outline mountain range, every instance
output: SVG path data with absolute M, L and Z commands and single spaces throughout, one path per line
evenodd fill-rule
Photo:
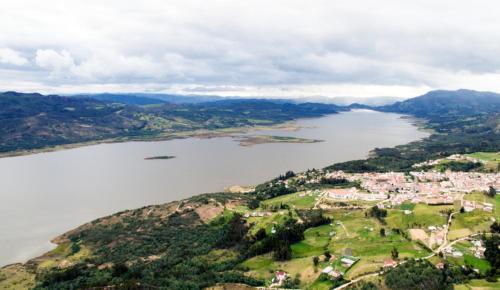
M 233 127 L 243 127 L 263 125 L 271 125 L 306 117 L 315 117 L 356 108 L 365 108 L 387 112 L 403 113 L 430 119 L 437 119 L 442 117 L 453 118 L 470 115 L 499 113 L 500 109 L 500 94 L 467 90 L 448 91 L 438 90 L 417 97 L 382 106 L 373 106 L 354 104 L 347 106 L 316 103 L 297 103 L 297 100 L 239 99 L 217 97 L 140 94 L 96 94 L 72 96 L 44 95 L 33 93 L 5 92 L 0 94 L 0 119 L 3 125 L 0 129 L 0 152 L 36 149 L 59 145 L 106 140 L 119 140 L 165 138 L 175 137 L 176 133 L 200 130 L 214 130 Z

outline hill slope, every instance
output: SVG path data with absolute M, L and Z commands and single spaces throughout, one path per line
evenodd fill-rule
M 491 113 L 500 111 L 500 94 L 489 92 L 483 92 L 461 89 L 462 90 L 452 91 L 439 90 L 428 92 L 427 94 L 413 98 L 387 106 L 380 107 L 381 110 L 386 111 L 410 114 L 420 117 L 435 117 L 444 115 L 455 116 L 461 115 L 462 116 L 475 115 L 481 113 Z
M 435 132 L 429 138 L 394 148 L 377 148 L 372 152 L 371 157 L 365 160 L 357 160 L 331 165 L 331 169 L 355 172 L 376 171 L 403 171 L 411 169 L 411 165 L 429 159 L 437 158 L 454 154 L 460 154 L 481 151 L 495 152 L 500 150 L 500 94 L 467 90 L 445 91 L 432 91 L 424 95 L 386 106 L 373 108 L 385 112 L 393 112 L 416 116 L 425 120 L 425 128 Z
M 79 95 L 72 97 L 79 98 L 90 98 L 106 102 L 114 103 L 118 103 L 128 105 L 140 105 L 138 106 L 149 105 L 163 104 L 167 102 L 160 99 L 134 95 L 132 94 L 116 94 L 105 93 L 101 94 Z
M 39 94 L 26 94 L 14 92 L 0 93 L 0 120 L 2 124 L 0 131 L 0 152 L 35 149 L 58 145 L 113 139 L 125 140 L 130 139 L 162 139 L 175 137 L 176 133 L 200 130 L 215 130 L 233 127 L 243 127 L 272 125 L 300 118 L 320 116 L 335 113 L 339 110 L 338 106 L 312 103 L 302 104 L 279 103 L 262 100 L 231 100 L 194 104 L 162 104 L 146 107 L 105 102 L 89 98 L 63 97 L 54 95 L 46 96 Z

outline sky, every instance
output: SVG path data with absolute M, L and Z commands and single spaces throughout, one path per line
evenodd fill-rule
M 174 1 L 162 0 L 120 1 L 68 0 L 2 0 L 0 4 L 0 91 L 13 90 L 27 92 L 58 93 L 135 92 L 275 97 L 338 96 L 381 96 L 412 97 L 433 89 L 470 89 L 500 92 L 500 2 L 477 0 L 406 1 L 396 0 L 373 1 L 369 0 L 249 1 L 188 0 Z

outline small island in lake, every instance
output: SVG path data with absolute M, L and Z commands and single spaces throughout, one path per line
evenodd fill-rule
M 146 157 L 143 159 L 148 160 L 163 160 L 172 159 L 176 157 L 174 156 L 169 156 L 166 155 L 162 156 L 156 156 Z
M 312 143 L 323 142 L 323 140 L 311 139 L 302 138 L 296 137 L 283 136 L 263 135 L 253 135 L 251 136 L 240 136 L 237 138 L 240 146 L 251 146 L 260 144 L 275 143 Z

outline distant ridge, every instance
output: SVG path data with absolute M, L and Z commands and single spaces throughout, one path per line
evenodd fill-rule
M 461 89 L 456 91 L 440 90 L 431 91 L 423 95 L 390 105 L 378 107 L 378 109 L 384 111 L 411 114 L 419 117 L 423 117 L 444 115 L 463 116 L 472 115 L 480 113 L 496 113 L 500 112 L 500 94 L 489 92 L 483 92 L 471 90 Z
M 106 102 L 123 104 L 130 105 L 140 105 L 138 106 L 146 105 L 163 104 L 167 102 L 160 99 L 141 96 L 134 95 L 130 94 L 119 94 L 103 93 L 101 94 L 82 95 L 72 96 L 79 98 L 90 98 Z
M 222 99 L 217 101 L 193 103 L 171 103 L 144 98 L 110 95 L 105 95 L 99 100 L 90 95 L 72 96 L 43 95 L 36 93 L 5 92 L 0 94 L 0 153 L 53 147 L 59 145 L 116 140 L 146 140 L 172 138 L 182 132 L 193 132 L 201 130 L 217 130 L 236 127 L 243 128 L 258 126 L 274 125 L 301 118 L 318 117 L 339 112 L 339 107 L 334 105 L 309 103 L 299 104 L 252 99 Z M 154 100 L 154 106 L 142 106 L 146 104 L 152 104 Z
M 194 95 L 187 95 L 152 93 L 101 93 L 97 94 L 83 94 L 73 95 L 70 97 L 88 97 L 106 102 L 119 103 L 129 105 L 148 105 L 169 103 L 176 104 L 193 104 L 216 101 L 220 100 L 229 99 L 224 97 L 216 96 Z

